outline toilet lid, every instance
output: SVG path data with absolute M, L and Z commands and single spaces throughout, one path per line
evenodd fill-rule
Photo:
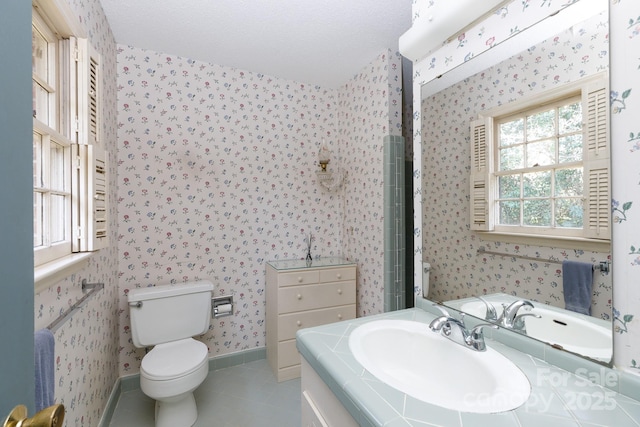
M 155 380 L 171 379 L 189 374 L 197 369 L 204 363 L 206 363 L 208 351 L 207 346 L 203 343 L 190 338 L 182 340 L 156 345 L 143 359 L 141 365 L 141 370 L 147 378 Z

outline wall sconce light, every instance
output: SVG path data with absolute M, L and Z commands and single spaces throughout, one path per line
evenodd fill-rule
M 328 172 L 327 167 L 331 159 L 331 152 L 326 144 L 323 140 L 318 153 L 318 162 L 320 165 L 321 171 L 316 172 L 319 184 L 326 189 L 330 191 L 333 191 L 337 189 L 341 186 L 344 177 L 342 171 L 338 168 L 333 172 Z
M 318 157 L 322 172 L 326 172 L 328 163 L 330 162 L 331 152 L 328 148 L 323 139 L 319 152 Z

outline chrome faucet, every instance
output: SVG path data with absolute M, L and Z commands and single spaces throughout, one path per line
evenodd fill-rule
M 438 333 L 458 344 L 476 351 L 485 351 L 486 349 L 483 332 L 483 327 L 489 327 L 496 328 L 499 326 L 492 324 L 479 324 L 469 331 L 464 324 L 464 313 L 461 314 L 461 321 L 450 316 L 448 312 L 443 307 L 435 306 L 442 311 L 443 315 L 435 319 L 429 324 L 429 328 L 434 332 Z
M 520 308 L 525 307 L 534 308 L 533 304 L 529 301 L 525 300 L 517 300 L 507 306 L 503 304 L 503 312 L 497 320 L 498 323 L 506 328 L 524 332 L 526 331 L 526 326 L 523 318 L 527 316 L 532 316 L 537 318 L 541 318 L 541 315 L 529 312 L 531 311 L 520 313 Z

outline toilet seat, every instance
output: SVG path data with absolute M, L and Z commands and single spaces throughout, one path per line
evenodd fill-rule
M 144 357 L 141 364 L 141 375 L 150 380 L 156 381 L 171 380 L 188 375 L 198 370 L 202 365 L 207 363 L 208 348 L 205 344 L 191 338 L 157 345 L 147 354 Z

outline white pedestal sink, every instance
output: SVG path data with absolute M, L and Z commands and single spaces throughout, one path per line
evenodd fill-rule
M 349 339 L 349 346 L 356 360 L 379 380 L 419 400 L 453 410 L 478 413 L 494 413 L 515 409 L 524 403 L 530 395 L 531 387 L 527 377 L 510 360 L 491 348 L 481 352 L 466 348 L 430 330 L 427 324 L 403 320 L 379 320 L 363 324 L 352 332 Z

